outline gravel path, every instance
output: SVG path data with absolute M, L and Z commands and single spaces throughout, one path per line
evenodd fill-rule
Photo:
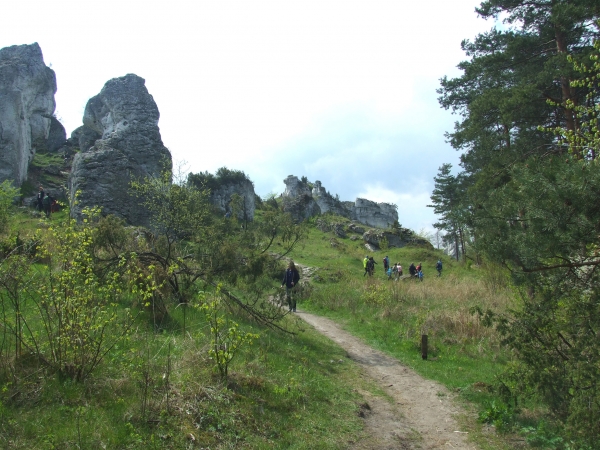
M 376 449 L 478 449 L 473 444 L 466 441 L 466 433 L 460 430 L 455 417 L 464 412 L 455 403 L 452 394 L 443 386 L 435 382 L 425 379 L 395 359 L 375 350 L 339 327 L 336 323 L 328 319 L 298 310 L 297 316 L 346 350 L 350 358 L 362 366 L 365 374 L 376 381 L 394 401 L 393 405 L 386 399 L 374 397 L 369 393 L 361 392 L 367 401 L 361 408 L 361 414 L 365 419 L 365 425 L 369 438 L 355 444 L 352 448 L 357 450 Z

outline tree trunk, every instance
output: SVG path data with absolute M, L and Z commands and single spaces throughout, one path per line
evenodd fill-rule
M 455 242 L 455 257 L 458 262 L 459 260 L 459 238 L 458 233 L 454 232 Z
M 466 254 L 464 238 L 464 234 L 462 228 L 459 228 L 459 234 L 461 247 L 462 255 L 463 262 L 466 262 Z
M 576 99 L 571 88 L 571 80 L 565 76 L 561 76 L 560 80 L 561 84 L 562 104 L 564 111 L 566 123 L 566 129 L 573 132 L 576 128 L 575 116 L 573 110 L 566 108 L 567 101 L 570 100 L 576 103 Z M 558 54 L 562 54 L 566 56 L 568 52 L 566 37 L 563 31 L 559 29 L 557 25 L 555 25 L 555 36 Z

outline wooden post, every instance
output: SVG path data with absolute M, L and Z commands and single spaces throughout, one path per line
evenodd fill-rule
M 427 352 L 428 342 L 427 344 L 428 336 L 426 335 L 422 335 L 421 338 L 421 350 L 422 358 L 423 360 L 427 360 Z

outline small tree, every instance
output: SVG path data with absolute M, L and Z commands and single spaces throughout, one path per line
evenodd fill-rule
M 222 298 L 220 294 L 221 286 L 217 286 L 216 293 L 212 299 L 207 301 L 205 296 L 201 294 L 203 301 L 200 305 L 205 314 L 210 327 L 211 344 L 208 353 L 220 375 L 223 380 L 227 380 L 230 363 L 239 352 L 243 346 L 252 344 L 251 343 L 260 336 L 254 333 L 242 332 L 239 329 L 239 324 L 224 314 L 223 307 Z
M 11 182 L 5 179 L 0 185 L 0 235 L 6 231 L 8 227 L 10 219 L 11 213 L 11 209 L 13 205 L 15 199 L 18 195 L 18 189 L 14 188 Z
M 132 295 L 144 302 L 148 301 L 157 285 L 137 268 L 134 257 L 120 257 L 116 266 L 100 275 L 95 269 L 93 250 L 94 246 L 92 223 L 100 212 L 96 209 L 85 210 L 83 224 L 77 225 L 72 219 L 49 229 L 39 248 L 39 254 L 50 262 L 43 266 L 35 280 L 36 295 L 32 297 L 36 304 L 43 328 L 42 335 L 31 332 L 23 338 L 24 345 L 63 376 L 78 381 L 87 378 L 101 362 L 107 353 L 126 335 L 133 321 L 129 308 L 123 309 L 117 306 Z M 34 321 L 31 316 L 25 323 Z

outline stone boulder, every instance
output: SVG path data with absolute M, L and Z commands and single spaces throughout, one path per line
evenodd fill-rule
M 362 234 L 365 232 L 365 228 L 357 225 L 354 223 L 349 223 L 347 229 L 348 227 L 348 231 L 351 232 L 355 233 Z
M 145 80 L 134 73 L 108 81 L 99 94 L 88 101 L 83 117 L 84 129 L 78 131 L 80 150 L 73 159 L 69 185 L 73 216 L 80 219 L 82 209 L 86 207 L 101 206 L 104 214 L 113 214 L 123 219 L 130 225 L 149 225 L 150 219 L 147 209 L 141 204 L 140 200 L 130 194 L 130 182 L 135 179 L 159 176 L 163 170 L 171 170 L 172 164 L 170 152 L 163 144 L 158 126 L 159 112 L 156 104 L 145 86 Z M 77 193 L 77 204 L 73 204 Z
M 55 110 L 56 77 L 54 71 L 45 65 L 41 49 L 38 44 L 5 47 L 0 51 L 0 181 L 11 180 L 19 186 L 27 177 L 27 171 L 29 163 L 35 155 L 36 151 L 45 149 L 52 122 L 52 115 Z

